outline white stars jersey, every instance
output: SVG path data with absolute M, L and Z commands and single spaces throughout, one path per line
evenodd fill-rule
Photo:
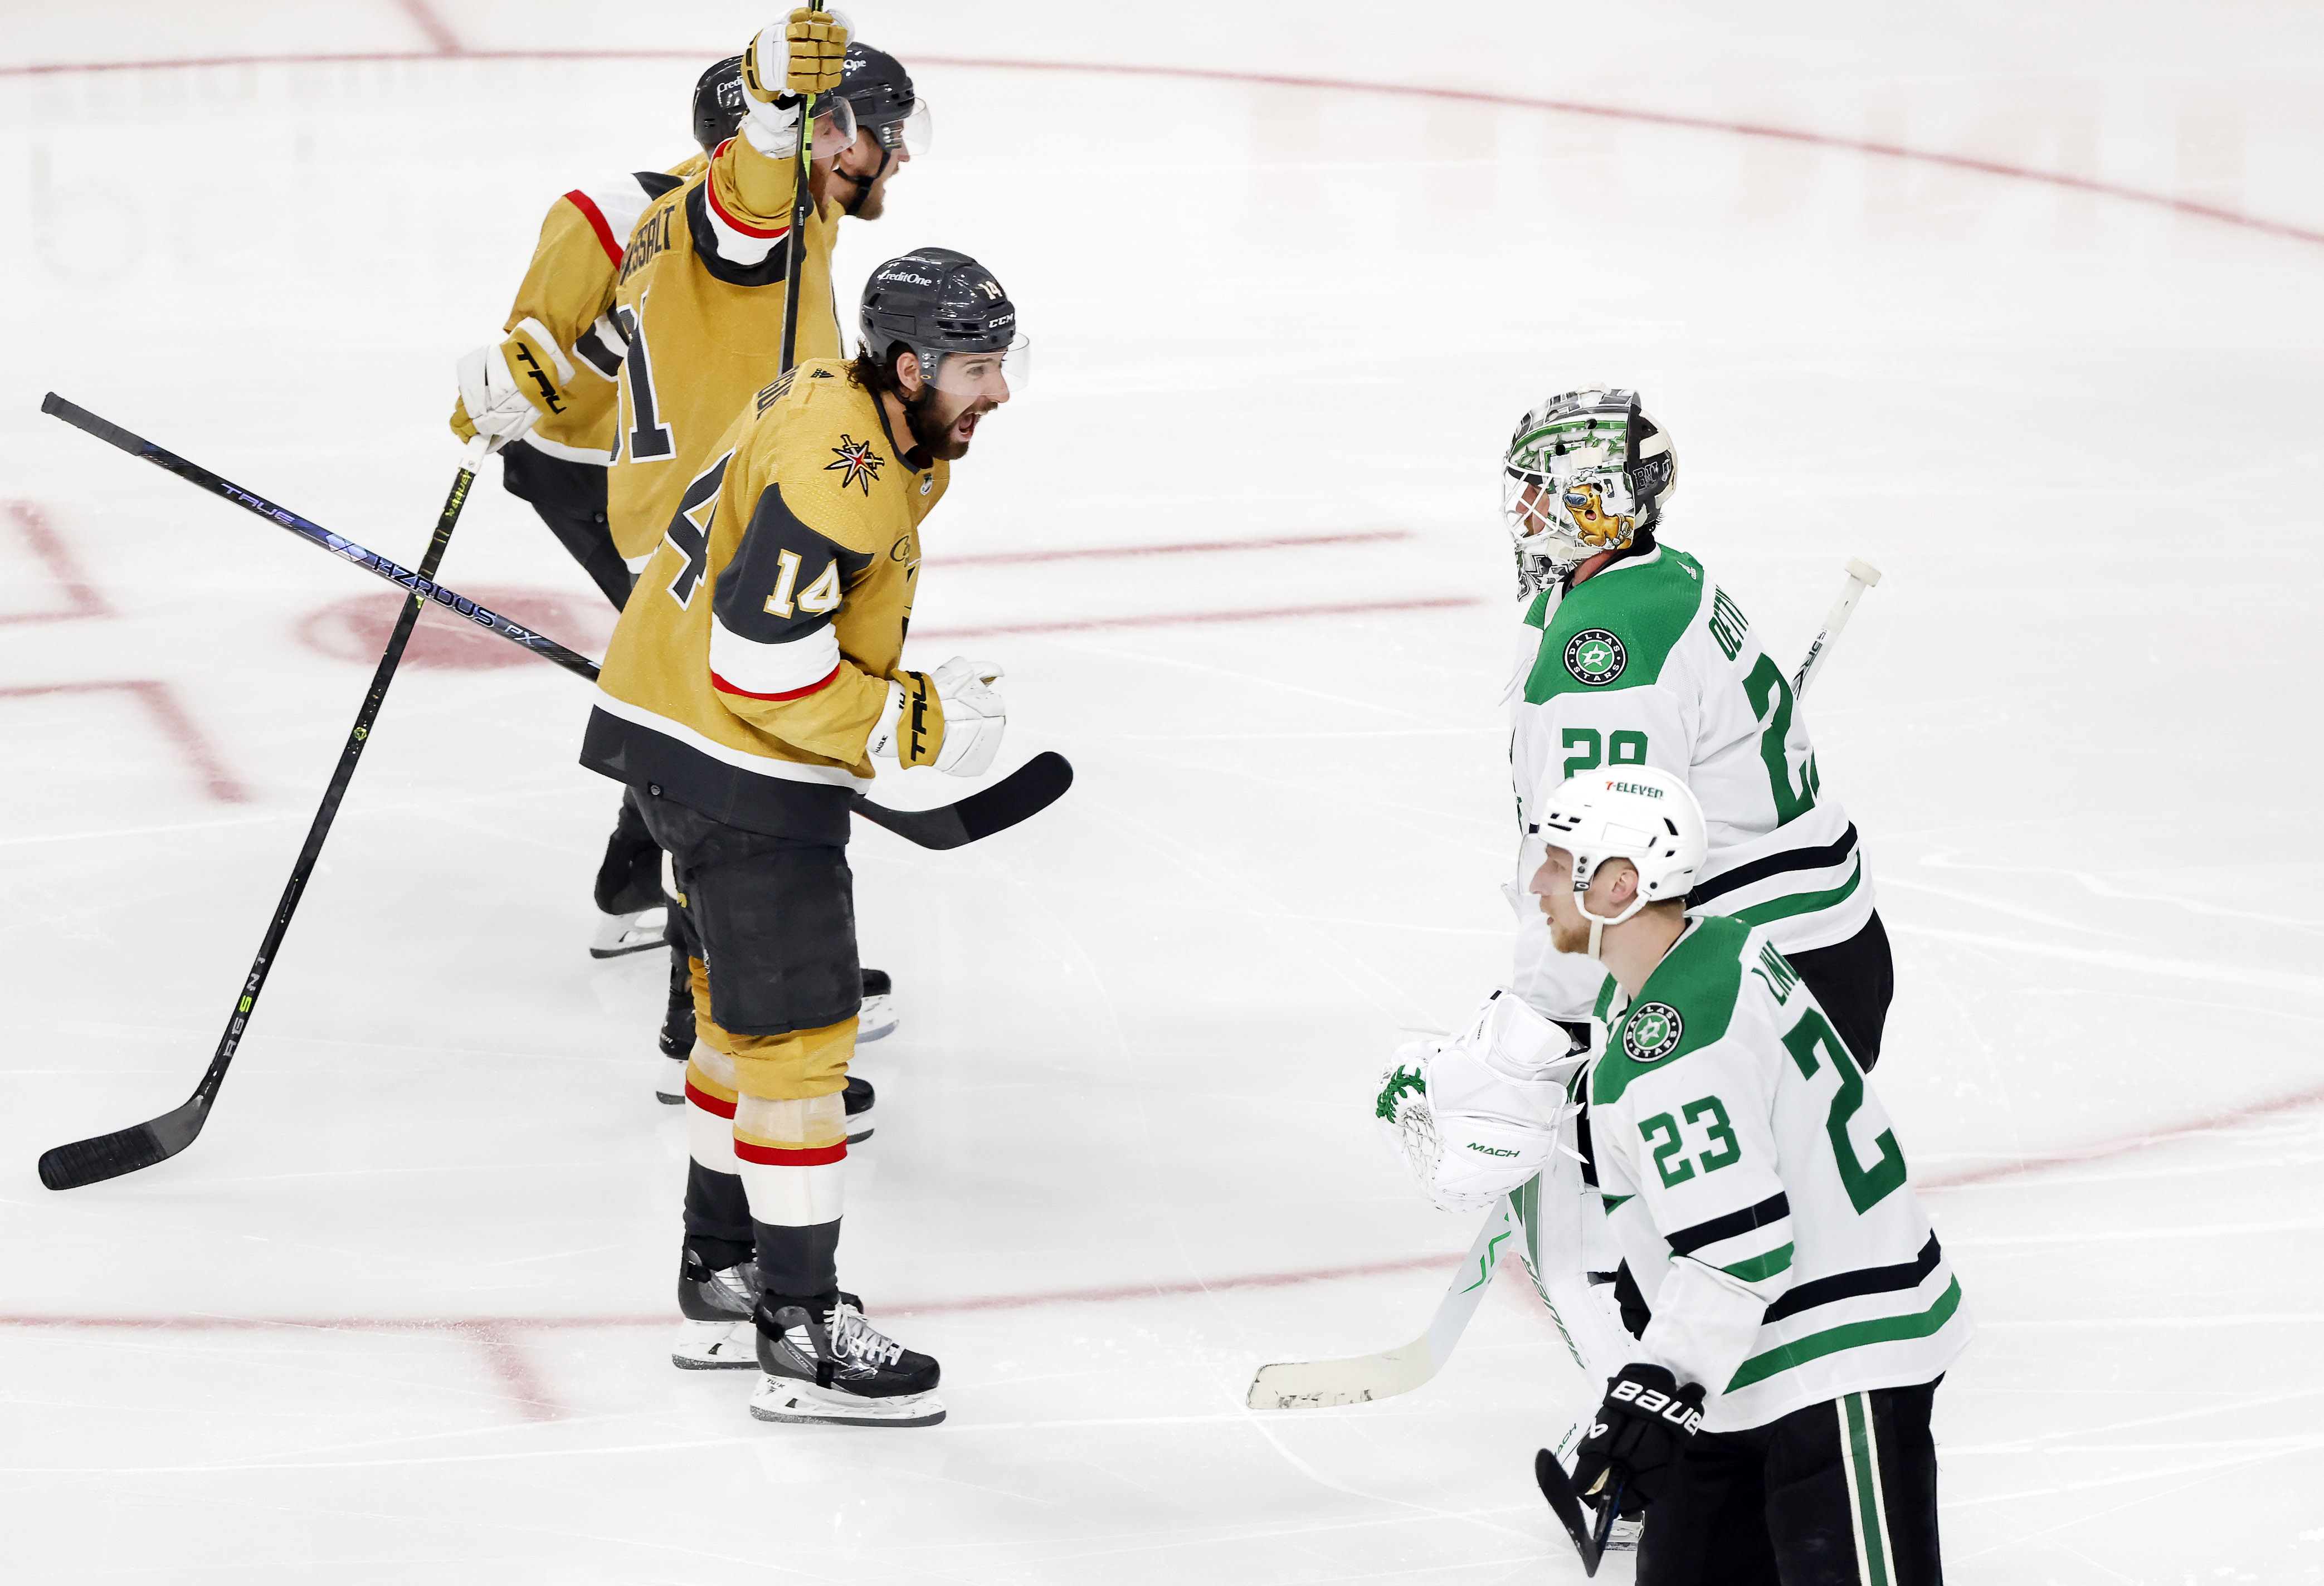
M 1545 590 L 1525 608 L 1518 667 L 1509 684 L 1512 773 L 1522 835 L 1536 802 L 1572 775 L 1606 766 L 1647 763 L 1685 779 L 1707 816 L 1711 856 L 1690 897 L 1690 913 L 1715 913 L 1765 927 L 1780 950 L 1797 953 L 1845 941 L 1867 925 L 1875 903 L 1854 828 L 1842 807 L 1822 790 L 1813 750 L 1784 669 L 1766 652 L 1738 606 L 1693 558 L 1664 546 L 1615 562 L 1566 593 Z M 1585 1017 L 1600 982 L 1600 967 L 1582 956 L 1553 953 L 1538 910 L 1521 910 L 1515 987 L 1545 1016 L 1574 1021 Z M 1540 841 L 1521 837 L 1519 893 L 1541 859 Z
M 1763 929 L 1716 917 L 1695 919 L 1630 1001 L 1609 976 L 1594 1012 L 1603 1027 L 1600 1054 L 1584 1077 L 1591 1140 L 1606 1216 L 1651 1314 L 1637 1352 L 1707 1389 L 1706 1429 L 1737 1431 L 1849 1393 L 1927 1382 L 1944 1371 L 1974 1333 L 1958 1284 L 1908 1181 L 1904 1155 L 1881 1104 L 1807 988 Z

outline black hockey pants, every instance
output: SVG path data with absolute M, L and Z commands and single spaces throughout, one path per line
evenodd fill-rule
M 1659 1498 L 1646 1510 L 1636 1576 L 1637 1586 L 1941 1586 L 1935 1461 L 1930 1426 L 1935 1381 L 1914 1387 L 1876 1390 L 1810 1406 L 1764 1426 L 1739 1432 L 1697 1434 Z
M 634 581 L 613 540 L 606 512 L 607 469 L 553 456 L 519 440 L 502 448 L 503 481 L 505 490 L 529 503 L 549 530 L 617 610 L 622 607 Z
M 1862 1070 L 1869 1072 L 1878 1060 L 1886 1013 L 1894 992 L 1894 970 L 1890 944 L 1877 911 L 1853 937 L 1830 946 L 1785 955 L 1803 978 Z

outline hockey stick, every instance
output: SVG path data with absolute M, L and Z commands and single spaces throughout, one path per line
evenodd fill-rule
M 1407 1344 L 1376 1354 L 1328 1360 L 1272 1363 L 1259 1368 L 1247 1394 L 1247 1407 L 1271 1410 L 1331 1406 L 1393 1397 L 1423 1385 L 1439 1370 L 1457 1343 L 1495 1273 L 1503 1243 L 1516 1231 L 1506 1197 L 1480 1228 L 1424 1333 Z
M 806 229 L 812 213 L 811 172 L 812 129 L 817 96 L 810 95 L 800 100 L 795 173 L 795 192 L 790 227 L 786 244 L 785 318 L 780 343 L 779 373 L 789 373 L 796 362 L 797 327 L 800 303 Z M 812 17 L 825 14 L 818 0 L 809 0 L 807 10 Z
M 541 634 L 530 632 L 433 580 L 429 567 L 411 571 L 51 392 L 44 397 L 42 410 L 288 530 L 301 539 L 475 622 L 478 626 L 589 681 L 596 681 L 600 669 L 586 657 Z M 997 783 L 952 805 L 925 811 L 893 810 L 857 795 L 853 808 L 860 816 L 924 847 L 946 850 L 1013 826 L 1053 803 L 1071 786 L 1072 769 L 1061 755 L 1045 751 Z
M 1567 1472 L 1550 1450 L 1538 1450 L 1534 1468 L 1538 1486 L 1579 1552 L 1586 1576 L 1594 1577 L 1609 1540 L 1625 1488 L 1618 1483 L 1611 1496 L 1593 1513 L 1573 1489 Z
M 1480 1231 L 1470 1255 L 1420 1340 L 1378 1354 L 1328 1360 L 1269 1364 L 1259 1369 L 1246 1399 L 1249 1408 L 1283 1409 L 1343 1405 L 1394 1396 L 1425 1383 L 1449 1357 L 1475 1311 L 1478 1299 L 1498 1258 L 1498 1231 L 1504 1234 L 1513 1222 L 1506 1199 Z M 1817 673 L 1864 589 L 1878 584 L 1880 572 L 1867 563 L 1851 558 L 1847 567 L 1848 581 L 1797 672 L 1794 694 L 1802 694 Z M 1473 1282 L 1464 1282 L 1472 1263 L 1481 1273 Z
M 144 1124 L 51 1148 L 39 1158 L 40 1179 L 51 1191 L 78 1187 L 143 1169 L 182 1151 L 198 1137 L 222 1083 L 363 753 L 428 595 L 417 588 L 403 604 L 344 748 L 210 1064 L 190 1098 L 177 1109 Z M 492 447 L 490 438 L 478 436 L 467 447 L 421 564 L 419 579 L 431 580 L 446 552 L 478 468 Z
M 1882 576 L 1877 568 L 1859 559 L 1851 558 L 1846 565 L 1847 578 L 1842 590 L 1827 614 L 1824 622 L 1792 680 L 1794 696 L 1803 695 L 1847 623 L 1858 599 L 1867 588 L 1877 586 Z

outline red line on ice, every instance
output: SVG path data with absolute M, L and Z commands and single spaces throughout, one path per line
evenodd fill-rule
M 920 66 L 1091 73 L 1213 81 L 1448 100 L 1720 134 L 1846 152 L 2057 188 L 2153 207 L 2300 242 L 2324 245 L 2324 232 L 2163 193 L 1997 161 L 1762 124 L 1476 90 L 1182 67 L 913 55 Z M 456 45 L 431 54 L 384 51 L 260 54 L 138 60 L 43 63 L 0 67 L 0 78 L 205 67 L 426 62 L 452 59 L 473 61 L 680 60 L 707 62 L 721 56 L 721 50 L 470 51 Z M 439 42 L 452 38 L 438 21 L 429 32 Z M 416 22 L 425 13 L 417 0 L 402 0 Z
M 152 678 L 0 687 L 0 697 L 33 697 L 62 694 L 125 691 L 137 698 L 202 780 L 207 792 L 220 802 L 239 803 L 250 801 L 251 795 L 226 767 L 167 682 Z
M 0 623 L 50 622 L 114 615 L 112 610 L 79 567 L 65 539 L 57 533 L 37 504 L 24 501 L 12 501 L 7 503 L 8 515 L 66 596 L 66 607 L 51 611 L 0 613 Z
M 1119 628 L 1272 620 L 1291 618 L 1467 607 L 1485 604 L 1480 596 L 1445 596 L 1236 611 L 1154 613 L 1117 617 L 922 629 L 912 636 L 923 639 L 982 637 L 1006 634 L 1034 634 Z
M 2316 1086 L 2241 1107 L 2212 1112 L 2176 1124 L 1985 1167 L 1915 1181 L 1916 1189 L 1940 1193 L 2108 1158 L 2202 1134 L 2218 1131 L 2273 1115 L 2324 1104 L 2324 1086 Z

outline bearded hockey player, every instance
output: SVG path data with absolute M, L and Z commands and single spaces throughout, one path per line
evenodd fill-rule
M 662 174 L 644 172 L 567 194 L 552 210 L 502 345 L 475 351 L 461 364 L 463 397 L 455 412 L 454 429 L 472 435 L 471 406 L 493 432 L 512 434 L 503 484 L 528 500 L 618 609 L 632 576 L 608 525 L 608 467 L 620 450 L 616 417 L 626 341 L 613 311 L 627 244 L 641 213 L 657 198 L 692 192 L 745 118 L 744 56 L 733 56 L 706 69 L 694 89 L 694 132 L 705 152 Z M 830 88 L 828 51 L 844 48 L 835 107 L 817 119 L 817 147 L 838 143 L 841 125 L 853 121 L 853 139 L 816 166 L 816 177 L 843 212 L 870 220 L 882 213 L 888 180 L 927 146 L 930 115 L 902 64 L 883 51 L 846 39 L 844 15 L 800 12 L 783 26 L 781 44 L 801 57 L 783 85 L 787 94 L 803 93 L 808 80 Z M 600 959 L 664 945 L 662 863 L 637 811 L 626 800 L 595 881 L 600 921 L 590 952 Z M 693 1043 L 690 1000 L 680 946 L 671 938 L 672 973 L 655 1094 L 668 1104 L 681 1102 L 683 1065 Z M 719 413 L 721 426 L 776 372 L 783 299 L 781 244 L 776 244 L 771 294 L 756 290 L 736 298 L 761 318 L 771 309 L 775 328 L 765 356 L 748 359 L 747 380 Z M 896 1028 L 891 983 L 883 971 L 867 967 L 862 1040 L 876 1040 Z M 854 1084 L 858 1139 L 869 1131 L 869 1086 Z
M 966 254 L 929 248 L 883 263 L 864 288 L 856 360 L 807 359 L 759 392 L 685 487 L 615 630 L 582 762 L 630 786 L 674 869 L 678 922 L 688 946 L 697 1036 L 685 1075 L 691 1151 L 678 1294 L 687 1325 L 673 1359 L 683 1368 L 759 1367 L 765 1375 L 750 1408 L 760 1419 L 918 1425 L 942 1419 L 936 1362 L 879 1334 L 839 1286 L 836 1262 L 849 1126 L 844 1099 L 861 994 L 847 844 L 852 798 L 872 782 L 874 759 L 975 776 L 991 762 L 1006 722 L 993 669 L 956 658 L 929 675 L 899 665 L 920 558 L 919 530 L 979 427 L 1024 380 L 1025 345 L 1001 282 Z
M 1574 1102 L 1597 1174 L 1582 1214 L 1602 1221 L 1629 1279 L 1607 1391 L 1576 1450 L 1570 1486 L 1599 1508 L 1600 1535 L 1616 1513 L 1645 1519 L 1636 1576 L 1641 1586 L 1935 1585 L 1941 1579 L 1931 1411 L 1936 1384 L 1973 1334 L 1959 1286 L 1911 1188 L 1897 1138 L 1846 1040 L 1765 926 L 1688 911 L 1685 898 L 1709 863 L 1711 824 L 1682 779 L 1653 767 L 1584 771 L 1535 800 L 1545 857 L 1529 882 L 1554 949 L 1599 977 L 1585 1069 L 1517 999 L 1502 994 L 1468 1034 L 1431 1047 L 1397 1104 L 1399 1144 L 1439 1203 L 1473 1204 L 1512 1192 L 1558 1148 L 1558 1124 Z
M 1688 900 L 1692 912 L 1721 914 L 1765 929 L 1802 975 L 1868 1070 L 1877 1062 L 1894 981 L 1891 955 L 1853 824 L 1821 785 L 1814 752 L 1784 670 L 1764 649 L 1738 603 L 1697 559 L 1657 540 L 1664 508 L 1676 488 L 1676 457 L 1668 436 L 1628 391 L 1596 387 L 1554 396 L 1520 420 L 1506 454 L 1503 507 L 1517 546 L 1525 605 L 1517 668 L 1509 684 L 1512 774 L 1521 819 L 1520 883 L 1538 861 L 1536 803 L 1567 778 L 1600 769 L 1653 765 L 1683 778 L 1708 814 L 1709 857 Z M 1521 909 L 1515 988 L 1548 1018 L 1577 1024 L 1586 1017 L 1599 978 L 1585 961 L 1551 952 L 1541 916 Z

